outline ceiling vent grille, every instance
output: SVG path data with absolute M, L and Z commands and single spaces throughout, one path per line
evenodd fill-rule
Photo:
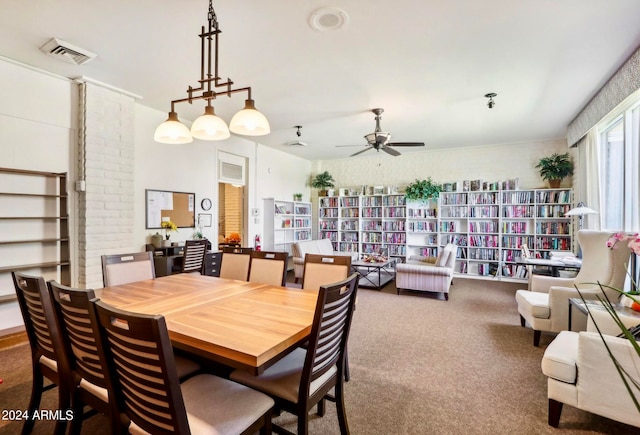
M 98 55 L 81 48 L 68 43 L 57 38 L 53 38 L 40 48 L 40 50 L 49 55 L 75 65 L 81 65 L 95 58 Z

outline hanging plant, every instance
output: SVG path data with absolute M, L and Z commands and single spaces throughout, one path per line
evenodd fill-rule
M 442 189 L 441 185 L 432 181 L 431 177 L 427 177 L 427 180 L 420 180 L 416 179 L 414 183 L 408 185 L 405 190 L 405 195 L 406 199 L 411 200 L 420 200 L 437 199 Z

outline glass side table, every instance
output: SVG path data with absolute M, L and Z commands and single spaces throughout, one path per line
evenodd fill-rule
M 569 298 L 568 325 L 568 329 L 573 331 L 572 318 L 574 308 L 580 313 L 584 314 L 584 322 L 582 324 L 586 325 L 586 317 L 588 316 L 587 307 L 588 306 L 589 310 L 598 310 L 605 311 L 605 309 L 601 302 L 597 300 L 588 300 L 584 301 L 580 298 Z M 633 317 L 640 319 L 640 312 L 631 309 L 631 308 L 615 303 L 617 304 L 613 304 L 614 309 L 620 316 Z M 578 330 L 584 330 L 583 328 Z

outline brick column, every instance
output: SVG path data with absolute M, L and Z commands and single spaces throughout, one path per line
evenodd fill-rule
M 125 253 L 137 251 L 134 241 L 134 113 L 135 99 L 129 95 L 91 83 L 80 83 L 79 111 L 78 170 L 79 178 L 86 180 L 86 191 L 79 193 L 78 208 L 78 272 L 79 286 L 87 288 L 102 288 L 101 255 L 116 253 Z

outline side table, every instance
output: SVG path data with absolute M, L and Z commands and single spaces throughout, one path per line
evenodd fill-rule
M 588 300 L 584 301 L 580 298 L 569 298 L 568 325 L 568 329 L 572 331 L 574 326 L 573 312 L 573 308 L 584 315 L 581 321 L 578 331 L 582 330 L 586 330 L 586 322 L 588 314 L 587 307 L 588 306 L 589 310 L 605 310 L 605 309 L 601 302 L 597 300 Z M 637 318 L 640 322 L 640 313 L 628 307 L 623 306 L 619 304 L 613 304 L 613 308 L 620 316 Z

